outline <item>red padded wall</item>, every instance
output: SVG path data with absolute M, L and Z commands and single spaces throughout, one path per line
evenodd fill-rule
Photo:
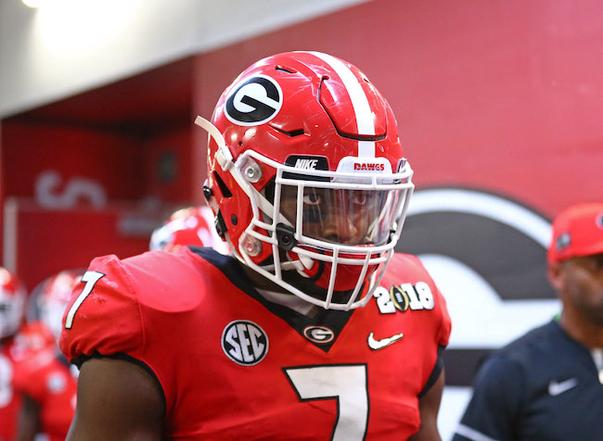
M 196 78 L 199 89 L 195 104 L 199 113 L 208 116 L 220 93 L 241 69 L 260 57 L 283 51 L 305 49 L 329 52 L 357 64 L 389 100 L 398 118 L 401 138 L 416 173 L 415 180 L 419 188 L 437 185 L 455 185 L 475 187 L 516 198 L 545 213 L 552 214 L 578 200 L 602 199 L 603 195 L 598 177 L 603 163 L 603 136 L 601 128 L 603 81 L 603 3 L 597 0 L 570 2 L 559 0 L 510 1 L 506 0 L 444 2 L 433 0 L 380 0 L 370 2 L 248 40 L 198 57 Z

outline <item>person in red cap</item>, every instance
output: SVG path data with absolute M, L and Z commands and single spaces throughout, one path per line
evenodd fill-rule
M 493 354 L 484 364 L 476 376 L 474 393 L 452 441 L 570 440 L 593 441 L 602 439 L 603 429 L 603 203 L 585 203 L 572 206 L 559 214 L 553 222 L 552 237 L 548 250 L 548 269 L 550 282 L 557 292 L 562 305 L 562 313 L 550 322 L 531 331 Z

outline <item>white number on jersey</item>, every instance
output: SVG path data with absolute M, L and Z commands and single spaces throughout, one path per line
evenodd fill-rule
M 381 313 L 384 314 L 389 313 L 387 314 L 396 313 L 396 308 L 391 298 L 390 292 L 384 287 L 378 286 L 373 293 L 373 295 L 377 301 L 378 307 Z
M 337 418 L 331 441 L 360 441 L 364 439 L 367 430 L 369 403 L 367 384 L 367 371 L 365 365 L 329 365 L 325 366 L 312 366 L 284 369 L 294 387 L 301 401 L 305 401 L 328 398 L 336 399 L 338 404 Z
M 84 288 L 72 305 L 66 317 L 65 324 L 65 329 L 71 329 L 76 312 L 87 297 L 92 291 L 95 285 L 105 274 L 99 272 L 93 271 L 86 271 L 81 280 L 86 283 Z

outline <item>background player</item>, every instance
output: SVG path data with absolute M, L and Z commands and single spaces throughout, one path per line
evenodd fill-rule
M 563 307 L 561 317 L 533 330 L 494 354 L 484 365 L 477 376 L 474 393 L 455 436 L 454 441 L 495 439 L 501 441 L 522 440 L 539 441 L 574 440 L 593 441 L 601 439 L 603 430 L 603 311 L 603 203 L 574 205 L 558 215 L 553 224 L 553 235 L 548 252 L 549 275 L 552 285 L 557 291 Z
M 83 270 L 65 270 L 43 281 L 32 293 L 32 299 L 36 304 L 39 318 L 47 331 L 51 333 L 51 344 L 34 348 L 29 345 L 29 349 L 17 366 L 15 377 L 15 390 L 21 394 L 22 400 L 16 441 L 33 441 L 37 434 L 44 434 L 49 441 L 65 440 L 75 409 L 77 382 L 75 374 L 70 368 L 67 361 L 58 350 L 57 342 L 62 328 L 61 319 L 72 292 L 80 282 Z
M 24 307 L 27 295 L 25 290 L 16 276 L 4 268 L 0 268 L 0 441 L 13 440 L 15 435 L 18 410 L 21 402 L 19 397 L 14 391 L 15 361 L 19 358 L 20 352 L 16 344 L 16 336 L 23 323 Z
M 412 189 L 412 170 L 404 157 L 391 108 L 362 72 L 343 60 L 317 52 L 289 52 L 262 59 L 244 71 L 222 95 L 210 123 L 199 117 L 198 123 L 210 132 L 208 183 L 204 192 L 216 216 L 218 233 L 230 243 L 235 257 L 223 256 L 209 249 L 190 250 L 182 247 L 171 253 L 148 253 L 121 261 L 114 256 L 95 259 L 84 276 L 84 290 L 76 290 L 65 315 L 61 346 L 68 358 L 81 366 L 76 415 L 68 440 L 114 439 L 251 440 L 274 439 L 390 440 L 394 439 L 438 440 L 436 418 L 444 380 L 440 354 L 448 339 L 450 324 L 443 298 L 416 257 L 394 254 Z
M 163 225 L 155 230 L 152 235 L 149 246 L 150 250 L 172 250 L 179 246 L 184 246 L 211 247 L 223 254 L 228 254 L 228 247 L 221 239 L 217 233 L 213 224 L 214 220 L 214 216 L 209 207 L 203 206 L 195 207 L 193 206 L 180 209 L 174 212 Z

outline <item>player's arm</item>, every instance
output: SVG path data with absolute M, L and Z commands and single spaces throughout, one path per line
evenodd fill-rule
M 16 441 L 33 441 L 38 431 L 38 425 L 40 409 L 38 403 L 30 396 L 28 394 L 22 393 L 22 405 L 19 413 L 18 428 L 16 439 Z
M 444 369 L 442 369 L 436 381 L 419 401 L 419 405 L 421 424 L 419 431 L 408 440 L 412 441 L 441 441 L 437 426 L 437 418 L 445 381 Z
M 161 440 L 163 431 L 164 403 L 162 392 L 154 377 L 143 367 L 133 362 L 111 358 L 93 358 L 83 363 L 79 377 L 76 413 L 67 437 L 67 441 L 98 441 L 105 440 L 138 441 L 142 440 L 146 441 Z

